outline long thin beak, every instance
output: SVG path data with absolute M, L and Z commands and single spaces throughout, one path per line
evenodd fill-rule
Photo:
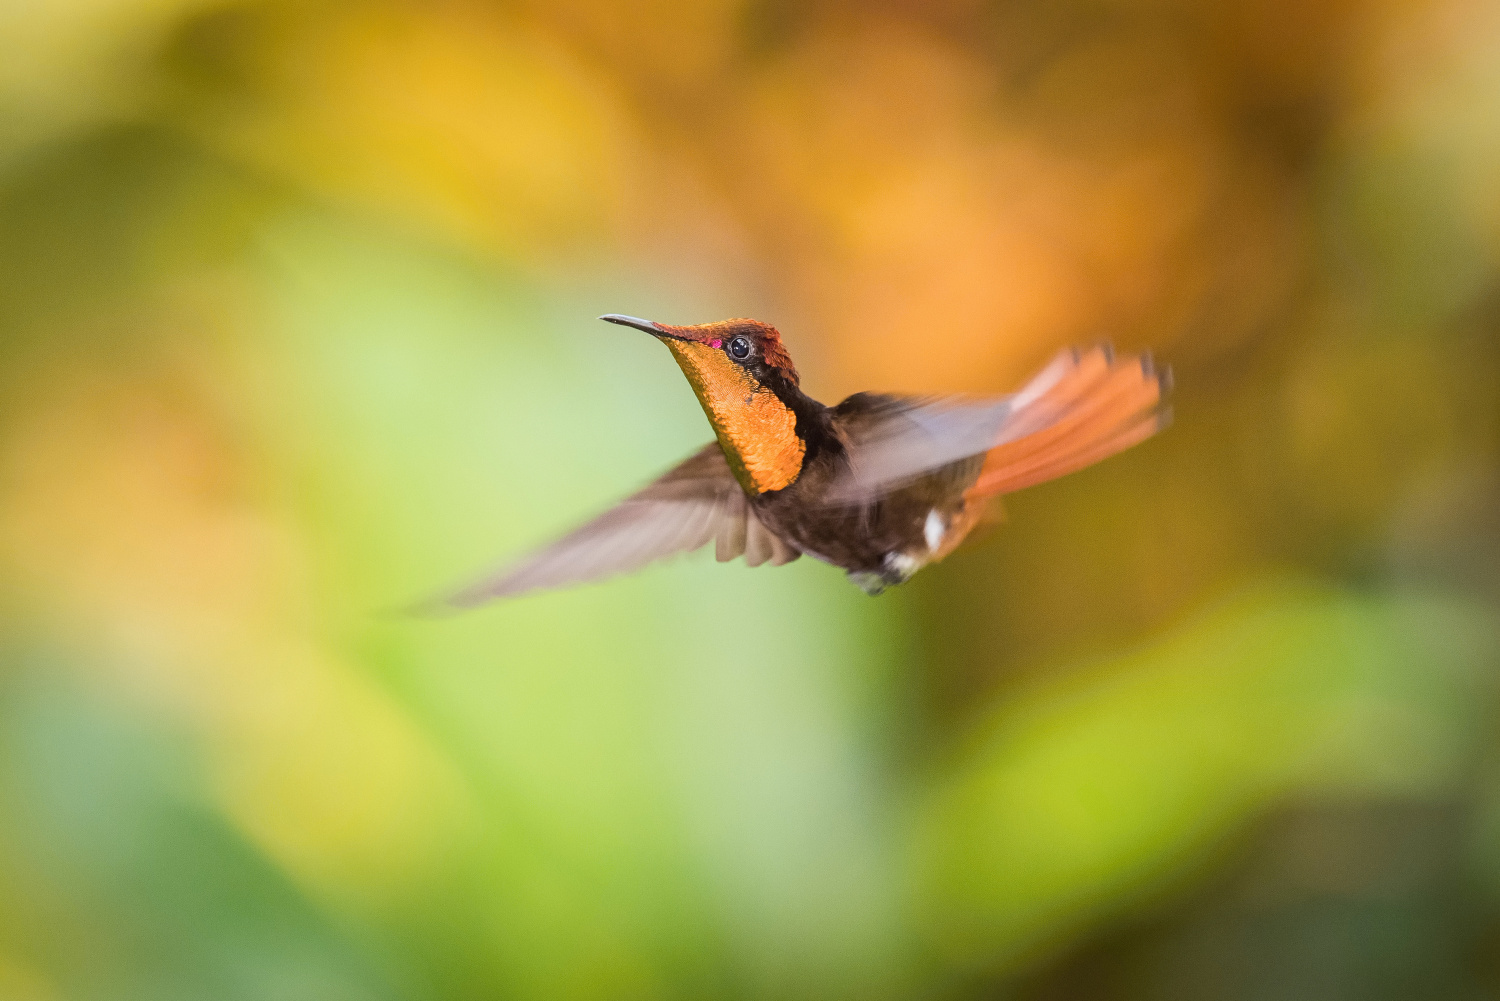
M 599 317 L 599 319 L 608 322 L 631 327 L 659 336 L 669 333 L 652 321 L 619 314 L 606 314 Z

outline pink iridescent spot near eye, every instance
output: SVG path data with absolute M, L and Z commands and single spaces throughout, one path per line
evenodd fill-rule
M 720 349 L 722 346 L 722 340 L 716 339 L 710 341 L 710 346 L 714 349 Z

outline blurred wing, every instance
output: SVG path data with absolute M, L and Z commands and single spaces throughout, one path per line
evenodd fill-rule
M 503 570 L 435 603 L 437 608 L 461 609 L 539 589 L 560 587 L 636 571 L 656 561 L 715 542 L 717 558 L 725 562 L 743 554 L 752 567 L 768 561 L 777 566 L 797 558 L 801 553 L 767 531 L 749 506 L 747 498 L 729 468 L 720 445 L 715 441 L 639 492 L 570 533 Z
M 866 499 L 962 459 L 985 454 L 985 462 L 969 494 L 987 496 L 1013 491 L 1074 471 L 1141 441 L 1160 428 L 1166 416 L 1159 408 L 1165 375 L 1155 370 L 1149 356 L 1114 357 L 1106 347 L 1062 353 L 1017 394 L 984 400 L 858 396 L 845 401 L 849 468 L 832 495 L 840 502 Z

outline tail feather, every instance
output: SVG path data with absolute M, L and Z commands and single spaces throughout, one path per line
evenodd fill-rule
M 1014 492 L 1049 481 L 1079 470 L 1118 453 L 1152 436 L 1169 422 L 1166 413 L 1156 413 L 1149 415 L 1109 437 L 1099 440 L 1075 452 L 1062 455 L 1050 462 L 1041 463 L 1025 468 L 1003 470 L 987 482 L 978 482 L 967 492 L 974 496 L 988 496 Z
M 1080 359 L 1078 376 L 1065 380 L 1053 391 L 1020 413 L 1018 423 L 1037 429 L 1015 440 L 1000 445 L 988 452 L 987 469 L 1026 462 L 1088 435 L 1091 430 L 1120 417 L 1120 411 L 1133 412 L 1136 404 L 1131 390 L 1139 388 L 1139 371 L 1132 371 L 1128 363 L 1112 368 L 1104 349 L 1097 349 Z
M 1012 403 L 1015 408 L 1014 426 L 1007 429 L 1012 435 L 1003 447 L 1017 447 L 1017 454 L 1024 454 L 1023 442 L 1028 442 L 1078 406 L 1109 376 L 1109 359 L 1106 350 L 1096 349 L 1085 353 L 1065 352 L 1050 366 L 1036 377 L 1013 398 Z M 1038 447 L 1034 442 L 1024 449 Z
M 1011 492 L 1051 480 L 1090 465 L 1140 442 L 1164 426 L 1166 413 L 1159 411 L 1166 374 L 1156 371 L 1149 356 L 1115 359 L 1106 348 L 1096 348 L 1074 358 L 1072 366 L 1059 375 L 1053 366 L 1016 397 L 1023 402 L 1016 419 L 1035 429 L 990 450 L 975 482 L 965 494 L 978 499 Z M 1045 378 L 1047 384 L 1034 389 Z

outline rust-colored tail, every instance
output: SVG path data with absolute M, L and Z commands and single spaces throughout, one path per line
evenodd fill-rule
M 1015 396 L 1015 420 L 1029 430 L 989 451 L 977 480 L 965 493 L 968 498 L 984 498 L 1017 491 L 1076 471 L 1138 443 L 1166 425 L 1169 413 L 1160 403 L 1171 378 L 1168 370 L 1157 371 L 1149 355 L 1116 358 L 1106 346 L 1079 352 L 1066 352 Z

